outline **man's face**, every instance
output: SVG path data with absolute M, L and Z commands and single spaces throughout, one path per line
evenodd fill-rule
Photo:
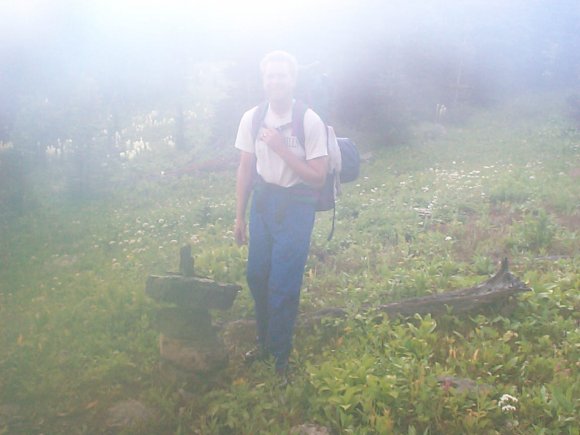
M 291 73 L 290 66 L 285 62 L 272 61 L 266 64 L 263 76 L 263 84 L 266 95 L 269 101 L 274 101 L 292 98 L 295 85 L 295 79 Z

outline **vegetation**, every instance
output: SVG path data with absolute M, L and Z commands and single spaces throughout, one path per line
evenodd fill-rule
M 579 203 L 580 132 L 563 119 L 560 96 L 542 95 L 475 112 L 464 125 L 445 125 L 446 133 L 434 138 L 418 129 L 406 143 L 387 148 L 376 142 L 374 132 L 351 132 L 364 152 L 373 151 L 358 181 L 345 187 L 337 208 L 337 230 L 331 243 L 325 241 L 332 221 L 329 214 L 318 215 L 303 291 L 301 310 L 309 311 L 331 306 L 347 307 L 352 314 L 347 319 L 328 321 L 312 332 L 298 331 L 291 386 L 280 388 L 267 362 L 245 367 L 240 354 L 253 343 L 241 339 L 227 370 L 185 394 L 158 376 L 158 334 L 153 327 L 154 305 L 143 293 L 146 275 L 177 269 L 179 246 L 192 243 L 198 273 L 220 280 L 244 284 L 245 249 L 235 246 L 231 229 L 234 216 L 234 170 L 197 171 L 184 176 L 159 175 L 185 156 L 179 151 L 160 151 L 167 135 L 161 115 L 144 116 L 135 128 L 156 129 L 149 147 L 131 144 L 108 170 L 114 185 L 88 200 L 72 200 L 59 183 L 65 160 L 53 160 L 30 178 L 26 193 L 27 211 L 3 209 L 0 231 L 0 433 L 106 433 L 103 418 L 110 406 L 124 399 L 137 399 L 156 410 L 157 419 L 134 433 L 219 434 L 288 433 L 292 426 L 308 422 L 326 426 L 336 433 L 462 434 L 467 433 L 579 433 L 580 397 L 580 214 Z M 504 255 L 510 258 L 512 271 L 533 288 L 512 305 L 461 318 L 451 312 L 440 318 L 382 319 L 356 312 L 360 305 L 386 302 L 470 286 L 487 278 Z M 244 290 L 230 312 L 215 315 L 219 324 L 252 316 L 251 297 Z M 480 388 L 460 390 L 439 381 L 447 376 L 475 381 Z M 13 153 L 6 145 L 0 153 Z

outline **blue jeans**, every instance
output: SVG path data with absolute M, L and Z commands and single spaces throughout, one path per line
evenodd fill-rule
M 285 189 L 278 188 L 270 190 L 254 192 L 250 213 L 249 234 L 249 251 L 247 269 L 247 279 L 255 304 L 258 345 L 276 358 L 276 369 L 285 369 L 292 347 L 292 340 L 299 303 L 300 290 L 310 245 L 310 240 L 315 217 L 315 209 L 314 204 L 292 198 Z

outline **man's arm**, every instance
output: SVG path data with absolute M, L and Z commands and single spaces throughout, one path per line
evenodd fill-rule
M 252 183 L 256 165 L 256 158 L 254 154 L 245 151 L 241 151 L 239 167 L 237 171 L 236 192 L 236 217 L 234 231 L 235 240 L 238 245 L 247 244 L 246 218 L 246 210 L 252 187 Z
M 262 132 L 261 140 L 267 144 L 273 151 L 277 153 L 300 178 L 304 182 L 312 187 L 319 188 L 323 186 L 326 180 L 328 156 L 323 156 L 308 160 L 302 160 L 294 154 L 286 147 L 284 138 L 281 133 L 274 129 L 267 129 Z

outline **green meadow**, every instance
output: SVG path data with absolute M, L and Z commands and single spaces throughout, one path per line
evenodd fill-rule
M 177 176 L 160 172 L 183 163 L 183 155 L 135 146 L 135 155 L 110 171 L 115 186 L 89 199 L 73 200 L 59 184 L 62 163 L 52 162 L 30 177 L 30 203 L 22 214 L 5 209 L 0 219 L 0 434 L 81 434 L 104 433 L 176 434 L 283 434 L 300 424 L 316 424 L 338 434 L 575 434 L 580 432 L 580 130 L 566 116 L 564 98 L 557 94 L 515 98 L 499 106 L 473 110 L 464 122 L 416 125 L 401 143 L 383 143 L 375 131 L 337 131 L 357 141 L 364 157 L 359 180 L 345 185 L 337 205 L 335 238 L 327 242 L 332 213 L 318 214 L 302 292 L 301 309 L 304 313 L 330 307 L 346 308 L 350 315 L 343 319 L 326 319 L 316 328 L 297 330 L 291 385 L 281 389 L 268 362 L 245 367 L 241 354 L 253 345 L 251 334 L 239 332 L 227 369 L 193 385 L 172 384 L 159 375 L 158 333 L 153 322 L 157 305 L 144 294 L 146 276 L 178 270 L 179 247 L 191 243 L 197 274 L 244 286 L 230 311 L 213 313 L 214 324 L 226 328 L 230 322 L 253 317 L 252 301 L 243 276 L 247 249 L 237 247 L 233 239 L 235 165 L 193 171 Z M 512 272 L 531 288 L 511 304 L 465 315 L 419 316 L 378 320 L 372 312 L 362 312 L 359 308 L 468 287 L 487 280 L 506 256 Z M 107 412 L 115 403 L 134 398 L 155 412 L 148 424 L 114 430 L 106 426 Z M 461 390 L 444 386 L 437 379 L 447 376 L 472 381 L 481 388 Z M 164 141 L 163 122 L 151 122 L 146 128 L 158 130 L 151 143 Z

